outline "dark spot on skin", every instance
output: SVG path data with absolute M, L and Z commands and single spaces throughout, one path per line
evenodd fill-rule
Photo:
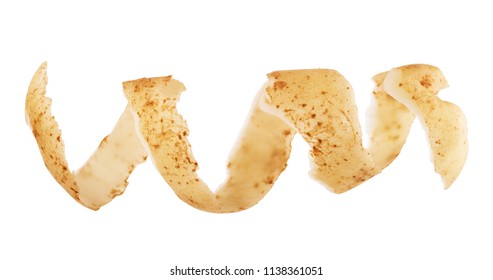
M 284 89 L 287 85 L 287 83 L 283 81 L 276 81 L 273 86 L 274 86 L 274 90 L 280 90 Z
M 432 86 L 432 81 L 431 81 L 429 76 L 427 75 L 425 75 L 420 81 L 420 83 L 423 87 L 428 88 L 431 86 Z

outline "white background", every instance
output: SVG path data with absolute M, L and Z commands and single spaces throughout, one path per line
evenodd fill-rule
M 491 27 L 493 22 L 487 1 L 360 1 L 262 1 L 209 1 L 143 1 L 106 3 L 102 1 L 55 2 L 47 1 L 2 1 L 0 8 L 1 161 L 0 208 L 0 279 L 170 279 L 169 270 L 175 266 L 252 268 L 261 270 L 265 266 L 322 266 L 324 277 L 294 277 L 290 279 L 493 279 L 493 193 L 491 179 L 492 59 Z M 240 213 L 219 215 L 202 212 L 180 202 L 149 161 L 138 167 L 130 178 L 128 191 L 97 212 L 86 209 L 72 200 L 54 180 L 45 168 L 34 139 L 24 120 L 24 99 L 32 74 L 44 60 L 49 62 L 48 94 L 53 100 L 53 111 L 62 129 L 70 167 L 75 170 L 86 160 L 115 123 L 126 103 L 121 90 L 121 81 L 145 77 L 171 75 L 188 86 L 178 107 L 191 129 L 190 139 L 204 180 L 214 189 L 225 179 L 225 163 L 257 90 L 266 80 L 265 74 L 274 70 L 306 68 L 330 68 L 340 71 L 353 85 L 363 125 L 372 87 L 371 77 L 378 72 L 409 63 L 429 63 L 441 68 L 451 85 L 440 96 L 461 106 L 469 122 L 470 154 L 462 174 L 449 190 L 444 191 L 430 161 L 426 138 L 419 124 L 413 126 L 409 139 L 398 159 L 379 175 L 345 194 L 334 195 L 310 178 L 307 145 L 297 136 L 288 166 L 268 195 L 255 207 Z M 282 279 L 258 275 L 239 279 Z

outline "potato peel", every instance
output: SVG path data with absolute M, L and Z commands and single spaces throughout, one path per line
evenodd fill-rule
M 387 93 L 403 104 L 418 117 L 427 134 L 432 153 L 432 160 L 435 166 L 435 171 L 441 175 L 445 188 L 448 188 L 457 178 L 465 164 L 468 152 L 467 127 L 465 116 L 459 107 L 447 101 L 443 101 L 436 96 L 438 92 L 448 86 L 447 82 L 442 72 L 436 66 L 422 65 L 408 65 L 393 69 L 388 73 L 384 82 L 384 87 Z
M 48 82 L 47 75 L 47 64 L 45 61 L 35 73 L 31 81 L 26 97 L 25 111 L 26 115 L 26 120 L 31 129 L 40 149 L 42 157 L 47 168 L 55 179 L 76 201 L 80 202 L 79 193 L 79 189 L 76 183 L 74 175 L 69 169 L 65 156 L 65 150 L 64 143 L 61 137 L 61 132 L 55 119 L 51 113 L 51 99 L 46 96 L 46 87 Z
M 51 113 L 51 99 L 46 96 L 47 76 L 47 63 L 45 62 L 39 67 L 31 81 L 26 98 L 26 120 L 36 139 L 43 159 L 47 168 L 58 183 L 78 202 L 91 209 L 96 210 L 110 201 L 116 196 L 122 194 L 127 184 L 126 180 L 135 166 L 143 161 L 147 155 L 135 133 L 134 121 L 129 109 L 126 109 L 118 121 L 113 131 L 103 139 L 95 152 L 85 164 L 76 172 L 70 171 L 65 155 L 65 147 L 58 124 Z
M 371 104 L 367 112 L 367 131 L 370 136 L 369 151 L 377 166 L 381 170 L 388 166 L 399 154 L 406 140 L 415 117 L 415 116 L 407 107 L 396 100 L 385 91 L 383 84 L 388 72 L 384 72 L 372 77 L 376 85 L 373 91 Z
M 76 172 L 70 172 L 65 156 L 65 150 L 59 127 L 51 113 L 51 99 L 46 97 L 47 67 L 44 62 L 33 77 L 26 98 L 26 119 L 36 139 L 46 166 L 58 183 L 77 201 L 95 211 L 125 191 L 127 179 L 135 167 L 149 156 L 164 179 L 182 201 L 200 210 L 217 213 L 237 212 L 254 206 L 266 195 L 285 168 L 291 151 L 291 142 L 296 133 L 300 134 L 310 147 L 313 177 L 335 193 L 341 193 L 351 189 L 379 173 L 396 158 L 404 144 L 415 116 L 422 122 L 429 137 L 435 167 L 447 188 L 457 178 L 467 158 L 467 130 L 465 117 L 457 106 L 436 97 L 437 92 L 446 86 L 446 81 L 439 69 L 428 65 L 407 65 L 376 75 L 373 79 L 376 84 L 373 94 L 373 102 L 368 111 L 370 140 L 368 150 L 362 145 L 362 134 L 352 88 L 347 80 L 335 70 L 321 69 L 278 71 L 268 74 L 268 81 L 258 92 L 247 120 L 227 163 L 228 174 L 223 184 L 214 193 L 197 174 L 198 166 L 188 139 L 189 131 L 186 121 L 175 108 L 185 86 L 170 76 L 147 78 L 124 82 L 123 89 L 128 104 L 112 132 L 106 137 L 86 163 Z
M 291 126 L 295 127 L 311 148 L 312 168 L 311 175 L 336 193 L 342 193 L 360 184 L 380 172 L 375 166 L 375 163 L 366 150 L 362 146 L 362 134 L 358 119 L 357 111 L 351 86 L 337 71 L 322 69 L 310 70 L 278 71 L 268 75 L 270 82 L 266 90 L 266 98 L 265 103 L 271 106 L 273 112 L 285 119 Z
M 137 165 L 145 161 L 147 154 L 135 132 L 135 123 L 130 108 L 127 106 L 111 133 L 103 139 L 97 149 L 90 158 L 80 169 L 75 172 L 76 181 L 79 188 L 79 197 L 82 203 L 93 209 L 97 209 L 109 202 L 115 197 L 123 193 L 127 185 L 127 179 Z
M 225 182 L 218 190 L 216 194 L 201 180 L 196 172 L 198 167 L 187 138 L 189 132 L 187 123 L 175 108 L 181 92 L 186 88 L 180 83 L 169 76 L 156 78 L 128 81 L 123 84 L 124 92 L 137 119 L 142 137 L 158 170 L 180 199 L 201 210 L 212 212 L 234 212 L 246 209 L 258 203 L 270 189 L 277 178 L 284 169 L 290 152 L 290 144 L 294 132 L 281 121 L 274 117 L 261 111 L 255 105 L 228 163 L 229 175 Z

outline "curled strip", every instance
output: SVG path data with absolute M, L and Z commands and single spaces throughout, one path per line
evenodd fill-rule
M 323 69 L 278 71 L 268 74 L 268 81 L 257 94 L 245 126 L 237 141 L 227 165 L 228 175 L 225 181 L 215 193 L 197 176 L 198 165 L 188 141 L 189 130 L 186 122 L 175 108 L 180 96 L 185 89 L 184 85 L 170 76 L 134 80 L 123 83 L 123 89 L 128 105 L 111 133 L 102 140 L 100 145 L 87 162 L 75 173 L 69 170 L 60 130 L 51 112 L 51 100 L 46 96 L 47 72 L 45 62 L 39 68 L 32 79 L 26 99 L 26 118 L 38 143 L 45 164 L 53 176 L 76 201 L 95 211 L 125 191 L 127 184 L 126 180 L 136 166 L 150 156 L 158 170 L 180 199 L 197 209 L 217 213 L 241 211 L 258 203 L 270 189 L 287 164 L 291 149 L 291 141 L 298 132 L 309 145 L 312 162 L 312 176 L 335 193 L 342 193 L 378 174 L 396 158 L 404 144 L 415 116 L 421 121 L 429 137 L 436 172 L 440 174 L 447 188 L 458 177 L 467 157 L 467 131 L 465 117 L 457 106 L 439 99 L 436 94 L 448 84 L 438 68 L 428 65 L 407 65 L 376 75 L 374 79 L 376 86 L 373 92 L 373 102 L 368 112 L 372 124 L 369 128 L 370 144 L 367 150 L 362 144 L 362 133 L 351 86 L 338 71 Z

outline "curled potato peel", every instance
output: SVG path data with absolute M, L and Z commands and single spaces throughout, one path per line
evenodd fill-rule
M 51 112 L 51 99 L 46 96 L 47 74 L 47 64 L 43 63 L 36 72 L 31 82 L 26 98 L 26 120 L 32 131 L 38 143 L 45 165 L 56 180 L 74 199 L 90 209 L 96 210 L 109 202 L 115 197 L 123 193 L 127 184 L 126 180 L 136 165 L 144 161 L 147 154 L 136 134 L 133 116 L 129 107 L 125 109 L 112 132 L 102 140 L 99 146 L 90 158 L 81 168 L 74 172 L 70 171 L 65 155 L 64 143 L 57 123 Z
M 269 106 L 275 114 L 282 117 L 287 123 L 295 128 L 309 145 L 311 149 L 312 167 L 312 176 L 337 193 L 342 193 L 358 185 L 378 173 L 374 161 L 362 145 L 361 129 L 359 124 L 357 110 L 351 86 L 339 73 L 333 70 L 320 69 L 316 70 L 302 70 L 274 72 L 268 75 L 270 83 L 266 89 L 265 104 Z
M 412 112 L 416 115 L 423 126 L 427 134 L 432 153 L 432 160 L 434 164 L 436 172 L 440 174 L 445 187 L 448 188 L 455 180 L 459 175 L 465 163 L 468 152 L 467 127 L 465 117 L 461 109 L 456 105 L 446 101 L 443 101 L 436 96 L 440 90 L 448 86 L 447 82 L 441 71 L 436 67 L 429 65 L 409 65 L 409 66 L 393 69 L 388 73 L 383 85 L 386 92 L 404 105 Z
M 441 175 L 446 188 L 457 178 L 467 158 L 467 132 L 465 117 L 457 106 L 437 98 L 435 94 L 447 84 L 439 68 L 427 65 L 407 65 L 374 76 L 376 86 L 373 92 L 373 102 L 368 111 L 370 140 L 369 149 L 362 146 L 362 134 L 352 89 L 348 81 L 336 71 L 325 69 L 278 71 L 268 74 L 268 81 L 258 92 L 247 120 L 227 163 L 228 175 L 223 184 L 214 193 L 197 174 L 198 166 L 188 139 L 189 131 L 187 123 L 175 107 L 185 86 L 170 76 L 139 79 L 123 83 L 123 92 L 129 103 L 111 133 L 102 140 L 100 145 L 86 163 L 75 172 L 70 171 L 65 155 L 63 140 L 58 125 L 51 113 L 51 101 L 46 95 L 47 75 L 45 62 L 39 68 L 32 79 L 26 99 L 26 119 L 37 141 L 47 168 L 60 185 L 77 201 L 88 208 L 96 210 L 124 192 L 128 177 L 136 166 L 150 157 L 162 176 L 181 200 L 198 209 L 214 213 L 235 212 L 252 207 L 264 197 L 285 168 L 291 151 L 291 141 L 298 132 L 309 145 L 313 177 L 334 192 L 341 193 L 353 188 L 377 174 L 396 158 L 404 144 L 415 116 L 423 123 L 429 138 L 436 170 Z

